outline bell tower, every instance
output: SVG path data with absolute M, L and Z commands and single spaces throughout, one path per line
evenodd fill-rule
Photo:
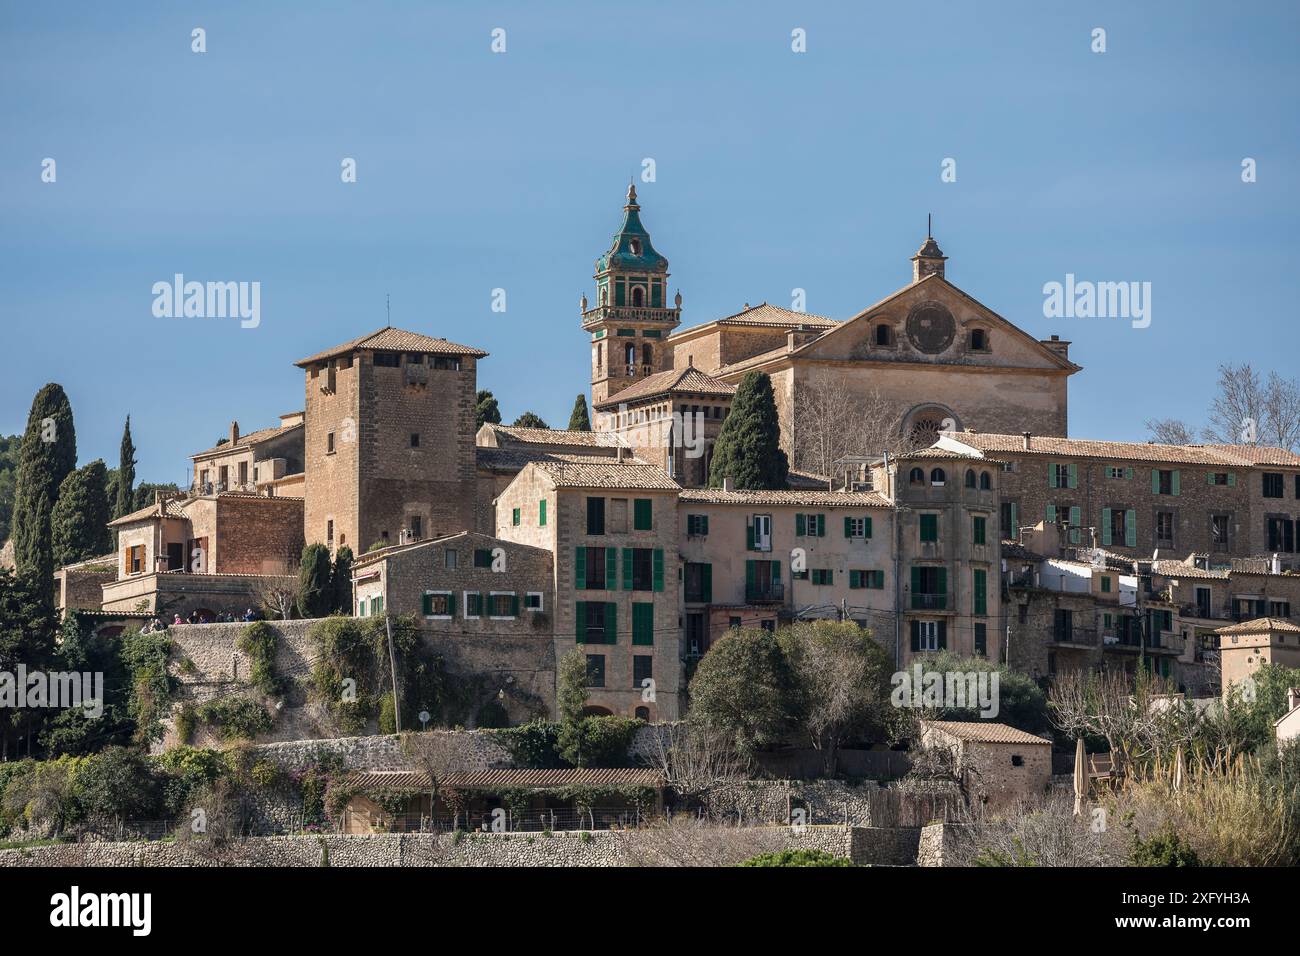
M 650 374 L 672 366 L 663 340 L 680 324 L 681 294 L 677 293 L 670 308 L 667 299 L 668 260 L 656 251 L 641 221 L 635 186 L 629 183 L 622 224 L 609 249 L 595 264 L 596 304 L 591 308 L 585 295 L 581 299 L 582 328 L 592 335 L 592 407 Z

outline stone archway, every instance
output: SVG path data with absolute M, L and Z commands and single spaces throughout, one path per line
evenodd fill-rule
M 937 440 L 939 432 L 943 430 L 960 431 L 965 430 L 961 420 L 954 411 L 947 406 L 939 403 L 923 403 L 912 408 L 903 418 L 902 434 L 909 439 L 918 447 L 929 447 Z

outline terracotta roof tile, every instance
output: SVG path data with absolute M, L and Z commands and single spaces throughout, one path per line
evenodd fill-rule
M 729 397 L 735 394 L 736 386 L 721 381 L 710 375 L 692 366 L 685 369 L 672 369 L 647 376 L 601 402 L 596 404 L 596 408 L 606 408 L 633 400 L 675 393 L 686 393 Z
M 890 502 L 875 492 L 818 491 L 810 490 L 767 490 L 727 491 L 711 488 L 692 488 L 683 490 L 679 495 L 679 500 L 685 503 L 724 505 L 794 505 L 825 507 L 890 507 Z
M 303 422 L 290 425 L 279 425 L 256 430 L 240 436 L 236 442 L 232 443 L 228 441 L 189 456 L 193 459 L 217 453 L 224 453 L 232 450 L 251 446 L 281 434 L 286 434 L 294 430 L 303 428 Z
M 761 303 L 729 316 L 688 328 L 673 334 L 672 338 L 698 332 L 717 325 L 734 326 L 771 326 L 784 327 L 813 326 L 830 328 L 838 325 L 837 320 L 823 316 L 789 310 L 766 303 Z
M 444 339 L 394 328 L 389 326 L 317 353 L 293 363 L 300 367 L 359 349 L 368 349 L 485 357 L 488 353 L 472 347 L 457 344 Z
M 601 438 L 601 433 L 590 431 L 578 431 L 521 427 L 492 424 L 491 428 L 500 437 L 504 437 L 513 442 L 532 444 L 585 445 L 594 446 L 605 444 Z
M 1005 724 L 985 721 L 964 722 L 956 721 L 928 721 L 922 721 L 923 727 L 935 729 L 965 741 L 988 743 L 1033 744 L 1052 745 L 1050 740 L 1023 731 Z
M 1258 464 L 1274 464 L 1300 467 L 1300 457 L 1279 448 L 1244 445 L 1171 445 L 1167 444 L 1074 439 L 1034 435 L 1030 439 L 1030 449 L 1024 449 L 1024 436 L 970 432 L 942 432 L 944 441 L 960 443 L 983 452 L 1012 452 L 1022 454 L 1181 464 L 1195 464 L 1224 467 L 1246 467 Z
M 659 467 L 634 458 L 621 461 L 608 457 L 565 455 L 551 455 L 532 463 L 532 466 L 546 473 L 557 488 L 613 488 L 617 489 L 679 491 L 681 487 Z
M 1272 632 L 1300 633 L 1300 626 L 1291 623 L 1284 619 L 1266 617 L 1230 625 L 1216 629 L 1215 633 L 1221 635 L 1235 635 L 1262 634 Z

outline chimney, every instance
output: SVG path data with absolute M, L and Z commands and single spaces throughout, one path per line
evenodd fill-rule
M 726 475 L 723 479 L 722 491 L 727 492 L 731 492 L 734 490 L 732 478 Z
M 1280 555 L 1277 553 L 1273 553 L 1271 558 L 1270 573 L 1276 575 L 1281 573 Z
M 1031 443 L 1032 433 L 1027 431 L 1022 434 L 1023 440 L 1023 449 L 1026 451 L 1031 450 Z
M 621 463 L 626 462 L 628 449 L 623 445 L 620 444 L 616 450 L 616 462 Z
M 230 427 L 229 439 L 232 446 L 238 442 L 240 433 L 239 430 L 239 426 L 237 421 L 232 421 Z

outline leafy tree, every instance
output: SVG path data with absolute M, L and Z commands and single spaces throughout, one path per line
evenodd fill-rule
M 590 432 L 591 424 L 585 395 L 580 393 L 576 397 L 568 425 L 568 430 Z
M 307 544 L 303 550 L 301 559 L 297 605 L 299 616 L 306 618 L 321 618 L 330 614 L 335 602 L 331 579 L 331 563 L 329 550 L 324 544 Z
M 51 518 L 53 556 L 56 567 L 107 554 L 112 551 L 112 539 L 108 525 L 111 513 L 106 484 L 106 467 L 102 460 L 96 460 L 70 473 L 61 484 Z
M 130 429 L 130 418 L 128 414 L 125 424 L 120 449 L 120 459 L 117 473 L 116 494 L 114 502 L 113 518 L 118 518 L 130 513 L 133 509 L 134 499 L 133 495 L 135 476 L 135 452 Z
M 16 565 L 20 573 L 31 574 L 38 585 L 38 597 L 49 604 L 53 604 L 53 554 L 51 532 L 52 514 L 61 483 L 76 466 L 76 440 L 71 406 L 61 386 L 52 383 L 42 387 L 33 400 L 20 451 L 13 518 L 13 533 Z
M 722 735 L 746 758 L 779 742 L 792 727 L 795 719 L 795 684 L 788 663 L 773 633 L 761 629 L 736 629 L 729 632 L 714 644 L 700 661 L 689 686 L 691 701 L 688 719 L 704 729 Z
M 331 576 L 331 585 L 333 610 L 350 615 L 353 609 L 353 589 L 351 578 L 354 553 L 348 545 L 340 545 L 336 551 Z
M 88 717 L 83 710 L 74 708 L 60 710 L 48 721 L 41 735 L 41 743 L 48 757 L 91 754 L 109 745 L 125 745 L 129 743 L 135 726 L 129 711 L 130 674 L 118 650 L 116 637 L 97 636 L 91 625 L 83 621 L 80 614 L 74 611 L 66 616 L 60 628 L 54 669 L 74 673 L 103 673 L 104 689 L 103 713 L 97 718 Z
M 476 395 L 476 429 L 482 427 L 485 423 L 500 424 L 501 416 L 498 403 L 490 390 L 479 390 Z
M 588 676 L 586 655 L 581 647 L 575 647 L 560 659 L 557 669 L 557 710 L 560 726 L 557 738 L 557 749 L 563 759 L 575 766 L 582 766 L 583 748 L 582 722 L 588 697 Z
M 787 456 L 780 446 L 780 425 L 770 378 L 767 374 L 755 371 L 746 374 L 739 384 L 730 413 L 724 422 L 715 444 L 709 479 L 709 487 L 721 487 L 725 478 L 730 477 L 736 490 L 779 490 L 787 488 L 789 465 Z
M 179 486 L 172 482 L 162 483 L 143 482 L 134 490 L 130 507 L 130 511 L 137 511 L 153 503 L 155 492 L 161 491 L 167 494 L 174 494 L 180 491 Z
M 943 680 L 949 672 L 985 672 L 998 674 L 998 711 L 995 720 L 1031 733 L 1040 733 L 1050 728 L 1046 695 L 1036 682 L 1027 675 L 979 657 L 963 658 L 949 652 L 940 652 L 919 658 L 923 670 L 938 672 Z M 943 707 L 921 714 L 927 719 L 958 721 L 977 721 L 982 719 L 977 704 L 964 708 Z
M 110 747 L 85 761 L 76 774 L 76 787 L 78 799 L 87 816 L 118 820 L 155 820 L 162 806 L 161 781 L 153 765 L 144 754 L 134 749 L 122 747 Z
M 41 586 L 28 575 L 17 575 L 10 569 L 0 569 L 0 671 L 14 673 L 19 662 L 31 669 L 44 669 L 54 654 L 56 622 L 52 603 L 44 600 Z M 17 757 L 18 745 L 25 740 L 28 756 L 32 751 L 32 741 L 46 715 L 42 712 L 25 709 L 0 708 L 0 760 Z
M 531 411 L 526 411 L 517 418 L 513 423 L 513 427 L 519 427 L 545 429 L 549 429 L 549 425 L 539 416 Z

